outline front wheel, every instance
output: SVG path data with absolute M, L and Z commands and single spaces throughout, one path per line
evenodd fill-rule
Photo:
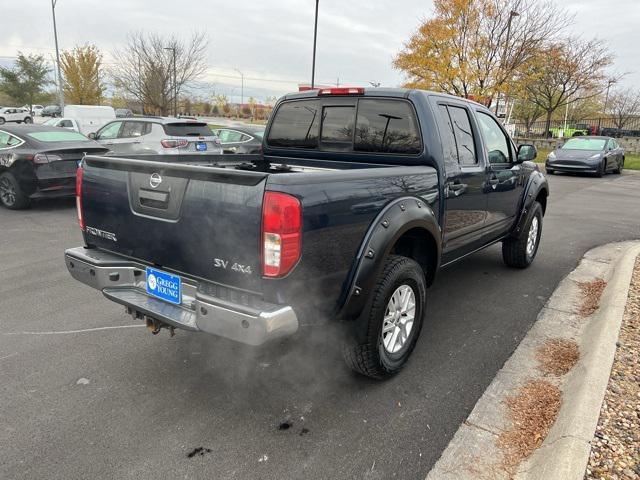
M 355 371 L 369 377 L 383 379 L 398 373 L 407 362 L 416 344 L 422 325 L 426 299 L 426 285 L 423 271 L 418 263 L 407 257 L 393 255 L 388 258 L 372 292 L 370 302 L 358 322 L 359 327 L 365 330 L 359 334 L 362 340 L 346 343 L 343 347 L 343 353 L 346 363 Z
M 537 253 L 542 231 L 542 208 L 539 202 L 535 201 L 532 205 L 529 211 L 523 228 L 517 237 L 511 237 L 502 241 L 502 253 L 504 262 L 510 267 L 519 268 L 527 268 L 533 261 Z
M 598 170 L 595 175 L 597 176 L 595 177 L 601 178 L 605 175 L 606 171 L 606 160 L 603 160 L 599 166 Z
M 5 123 L 5 119 L 1 117 L 0 118 L 0 125 L 3 125 Z
M 33 121 L 32 118 L 28 117 L 27 116 L 24 120 L 25 125 L 26 124 L 30 124 L 34 122 Z

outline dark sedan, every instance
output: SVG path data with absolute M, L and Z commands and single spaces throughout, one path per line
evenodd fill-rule
M 213 130 L 214 134 L 218 136 L 225 154 L 230 153 L 234 154 L 238 153 L 253 154 L 260 153 L 262 149 L 262 141 L 265 129 L 265 126 L 247 126 L 237 127 L 224 127 Z
M 624 166 L 624 151 L 614 138 L 598 136 L 572 137 L 561 147 L 550 153 L 546 161 L 546 173 L 551 174 L 557 172 L 580 172 L 593 173 L 600 177 L 609 172 L 620 174 Z
M 41 112 L 41 116 L 44 117 L 61 117 L 62 115 L 62 110 L 60 106 L 56 105 L 50 105 L 45 107 L 44 107 L 42 111 Z
M 75 192 L 75 178 L 78 165 L 85 154 L 104 154 L 109 150 L 75 131 L 48 126 L 4 126 L 0 127 L 0 202 L 8 209 L 23 209 L 28 207 L 32 199 L 50 197 L 73 196 Z

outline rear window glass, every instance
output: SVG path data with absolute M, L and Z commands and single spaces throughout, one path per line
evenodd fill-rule
M 318 136 L 320 120 L 320 103 L 317 101 L 299 101 L 284 103 L 279 107 L 273 120 L 269 133 L 268 142 L 271 146 L 282 147 L 309 148 L 316 148 L 318 145 Z
M 323 149 L 328 150 L 350 150 L 352 145 L 355 110 L 354 106 L 333 106 L 329 107 L 325 107 L 323 111 L 321 140 Z
M 213 136 L 212 132 L 207 123 L 191 122 L 183 122 L 177 123 L 164 124 L 163 127 L 166 134 L 172 136 Z
M 403 154 L 418 154 L 421 150 L 421 143 L 416 120 L 411 107 L 407 102 L 394 100 L 363 99 L 359 100 L 354 150 L 359 151 L 392 153 Z
M 41 142 L 56 142 L 79 141 L 89 141 L 89 139 L 83 135 L 79 133 L 74 131 L 64 130 L 58 130 L 54 131 L 47 131 L 31 132 L 26 134 L 32 138 Z

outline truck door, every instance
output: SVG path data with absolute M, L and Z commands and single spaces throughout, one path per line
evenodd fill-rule
M 472 126 L 471 113 L 464 104 L 441 103 L 437 105 L 439 115 L 438 124 L 442 141 L 445 168 L 444 191 L 445 202 L 443 228 L 444 234 L 443 265 L 482 246 L 484 225 L 487 212 L 487 196 L 484 188 L 486 171 L 481 158 L 477 153 L 478 142 Z
M 492 241 L 508 232 L 515 221 L 524 187 L 524 175 L 521 165 L 516 162 L 516 150 L 510 138 L 496 119 L 488 113 L 477 110 L 476 115 L 482 136 L 483 142 L 483 154 L 486 158 L 488 167 L 485 189 L 488 195 L 485 241 Z

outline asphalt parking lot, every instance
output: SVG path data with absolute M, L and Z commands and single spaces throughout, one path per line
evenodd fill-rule
M 442 272 L 428 294 L 427 322 L 409 366 L 396 378 L 381 384 L 350 373 L 332 347 L 287 348 L 281 356 L 262 354 L 208 337 L 180 332 L 173 339 L 165 332 L 155 337 L 95 291 L 70 279 L 62 258 L 63 249 L 81 244 L 73 201 L 42 202 L 23 212 L 0 210 L 0 478 L 154 478 L 278 479 L 291 478 L 423 479 L 483 391 L 532 325 L 538 312 L 563 276 L 573 269 L 586 249 L 612 241 L 640 238 L 640 174 L 627 174 L 602 178 L 549 176 L 551 193 L 539 255 L 531 269 L 520 271 L 505 268 L 497 245 Z

